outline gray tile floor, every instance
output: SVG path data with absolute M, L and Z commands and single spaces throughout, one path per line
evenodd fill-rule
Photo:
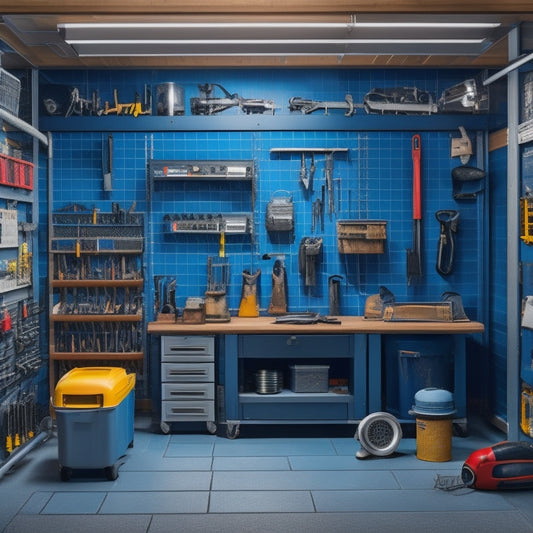
M 436 475 L 457 476 L 470 452 L 504 439 L 504 435 L 479 421 L 466 438 L 453 438 L 452 461 L 441 463 L 425 462 L 416 458 L 416 439 L 403 438 L 396 456 L 361 460 L 354 458 L 359 446 L 351 435 L 322 435 L 288 436 L 279 428 L 257 434 L 241 431 L 241 437 L 234 440 L 206 433 L 165 435 L 152 432 L 145 419 L 136 419 L 135 444 L 120 461 L 119 478 L 108 482 L 100 472 L 75 472 L 68 483 L 59 480 L 57 440 L 54 436 L 30 453 L 0 480 L 0 529 L 5 532 L 68 533 L 93 533 L 101 531 L 119 533 L 224 532 L 296 533 L 369 531 L 410 533 L 419 531 L 450 532 L 533 532 L 533 491 L 495 492 L 468 490 L 445 491 L 434 488 Z

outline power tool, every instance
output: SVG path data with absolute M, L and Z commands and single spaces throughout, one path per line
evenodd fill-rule
M 533 443 L 518 441 L 519 442 L 503 441 L 492 446 L 475 451 L 468 457 L 463 466 L 461 476 L 464 485 L 477 489 L 488 490 L 533 489 Z

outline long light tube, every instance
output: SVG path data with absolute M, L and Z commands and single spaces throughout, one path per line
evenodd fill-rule
M 120 39 L 68 40 L 68 44 L 81 44 L 102 45 L 121 44 L 125 45 L 162 44 L 178 45 L 199 44 L 213 44 L 217 45 L 226 44 L 232 45 L 236 44 L 251 45 L 256 44 L 260 45 L 279 44 L 283 45 L 298 44 L 394 44 L 479 44 L 483 42 L 483 39 L 300 39 L 295 39 L 184 39 L 174 39 L 170 40 L 150 39 L 146 40 L 130 39 Z
M 65 41 L 75 49 L 80 56 L 117 55 L 132 56 L 183 55 L 229 55 L 233 54 L 254 55 L 298 55 L 307 54 L 318 55 L 372 53 L 368 46 L 376 45 L 381 53 L 394 53 L 385 47 L 398 47 L 398 53 L 411 54 L 414 46 L 428 46 L 427 54 L 464 54 L 463 50 L 467 50 L 469 55 L 476 55 L 488 44 L 486 32 L 498 27 L 500 23 L 492 21 L 435 20 L 426 22 L 420 19 L 378 22 L 363 19 L 359 21 L 353 14 L 348 20 L 335 22 L 295 21 L 237 22 L 227 21 L 187 22 L 116 22 L 74 23 L 58 24 L 57 28 Z
M 323 28 L 327 29 L 344 28 L 430 28 L 485 29 L 498 28 L 501 24 L 497 22 L 360 22 L 354 21 L 352 22 L 168 22 L 146 23 L 71 23 L 57 24 L 58 28 L 67 30 L 86 29 L 184 29 L 189 28 L 193 29 L 234 28 L 271 28 L 304 29 Z

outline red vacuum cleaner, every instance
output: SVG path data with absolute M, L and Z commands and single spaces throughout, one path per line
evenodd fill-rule
M 533 488 L 533 443 L 504 441 L 489 447 L 478 450 L 472 453 L 465 462 L 462 469 L 461 477 L 464 484 L 469 487 L 485 490 L 497 490 L 528 489 Z

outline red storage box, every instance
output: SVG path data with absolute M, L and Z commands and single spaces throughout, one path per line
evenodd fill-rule
M 33 163 L 18 159 L 4 154 L 0 154 L 0 184 L 15 187 L 33 190 Z

